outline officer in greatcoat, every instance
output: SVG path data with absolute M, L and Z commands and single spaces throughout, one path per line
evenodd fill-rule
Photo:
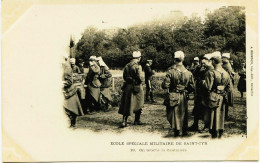
M 121 105 L 120 105 L 118 113 L 123 115 L 123 120 L 121 126 L 121 127 L 125 127 L 127 126 L 127 122 L 128 116 L 135 114 L 135 118 L 134 123 L 136 125 L 141 125 L 140 117 L 141 115 L 142 109 L 144 105 L 144 93 L 142 83 L 141 75 L 142 69 L 140 65 L 139 64 L 141 57 L 141 52 L 139 51 L 134 51 L 132 55 L 132 60 L 124 67 L 123 74 L 124 83 L 122 88 L 123 92 L 121 99 Z
M 64 68 L 63 77 L 63 91 L 65 99 L 63 107 L 65 108 L 66 113 L 70 119 L 70 127 L 75 127 L 76 121 L 77 116 L 84 115 L 79 99 L 77 94 L 77 90 L 75 86 L 73 84 L 73 80 L 72 76 L 73 74 L 72 69 L 67 61 L 66 60 L 63 64 L 63 70 Z
M 193 124 L 190 128 L 189 126 L 189 130 L 194 131 L 199 131 L 198 123 L 200 119 L 204 121 L 205 123 L 205 113 L 206 109 L 205 108 L 202 104 L 203 100 L 205 97 L 206 91 L 203 87 L 202 82 L 205 78 L 205 73 L 214 69 L 214 67 L 212 66 L 210 58 L 211 58 L 211 54 L 206 54 L 202 57 L 201 62 L 201 66 L 197 66 L 193 74 L 195 81 L 196 89 L 194 101 L 194 108 L 193 110 L 194 120 Z M 206 123 L 204 126 L 204 130 L 207 126 L 207 125 Z
M 100 100 L 100 105 L 102 110 L 105 111 L 109 111 L 109 109 L 111 109 L 112 96 L 111 95 L 110 88 L 112 84 L 111 80 L 112 76 L 111 71 L 110 73 L 109 68 L 105 63 L 102 58 L 103 57 L 98 57 L 97 59 L 99 67 L 100 65 L 100 70 L 99 79 L 101 83 L 100 90 L 101 95 Z
M 207 107 L 209 110 L 209 131 L 212 136 L 212 138 L 221 137 L 224 131 L 225 113 L 226 98 L 226 94 L 232 89 L 232 83 L 229 74 L 223 69 L 221 64 L 222 64 L 221 56 L 220 52 L 214 52 L 211 59 L 212 61 L 212 65 L 214 66 L 214 70 L 210 71 L 207 71 L 205 75 L 205 79 L 203 82 L 203 84 L 208 93 L 207 94 L 207 98 L 206 103 Z
M 100 89 L 101 83 L 99 79 L 100 72 L 100 68 L 96 60 L 96 56 L 91 56 L 89 59 L 89 70 L 85 81 L 85 85 L 87 85 L 86 92 L 86 99 L 88 110 L 92 113 L 96 111 L 100 111 Z
M 170 124 L 170 128 L 169 132 L 172 133 L 173 131 L 175 136 L 183 135 L 181 136 L 187 135 L 188 121 L 188 94 L 195 91 L 195 85 L 192 73 L 185 68 L 183 64 L 184 58 L 184 54 L 182 51 L 178 51 L 174 53 L 174 58 L 175 64 L 168 69 L 166 76 L 162 84 L 162 88 L 167 90 L 167 94 L 164 103 L 166 106 L 167 120 L 168 120 Z

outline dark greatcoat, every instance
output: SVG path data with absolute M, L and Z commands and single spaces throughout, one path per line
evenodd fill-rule
M 121 100 L 121 104 L 118 113 L 123 115 L 126 116 L 130 116 L 134 113 L 138 112 L 144 105 L 144 94 L 141 77 L 141 66 L 137 63 L 133 61 L 132 61 L 126 65 L 123 71 L 123 76 L 124 82 L 125 80 L 122 90 L 123 88 L 123 94 Z M 134 92 L 134 88 L 140 91 L 137 93 Z
M 168 70 L 165 78 L 162 84 L 162 88 L 164 89 L 168 89 L 169 92 L 175 92 L 175 90 L 178 85 L 182 85 L 185 86 L 185 90 L 188 92 L 177 93 L 179 94 L 179 102 L 177 106 L 173 107 L 166 105 L 167 120 L 168 120 L 170 124 L 172 129 L 183 131 L 186 131 L 188 127 L 188 99 L 187 97 L 188 93 L 193 92 L 195 89 L 195 85 L 192 73 L 186 69 L 183 65 L 172 65 Z
M 224 86 L 224 89 L 226 93 L 230 92 L 232 88 L 232 82 L 228 73 L 219 65 L 216 67 L 215 67 L 213 71 L 207 71 L 205 75 L 205 80 L 203 83 L 203 84 L 208 92 L 208 94 L 211 92 L 215 91 L 218 85 L 220 85 Z M 219 107 L 215 109 L 212 109 L 208 108 L 208 112 L 210 119 L 209 117 L 209 122 L 207 122 L 209 125 L 209 129 L 212 130 L 216 131 L 219 130 L 224 130 L 225 112 L 225 105 L 228 104 L 224 101 L 226 100 L 225 95 L 221 95 L 220 101 L 219 103 Z M 223 75 L 220 74 L 222 73 Z
M 76 115 L 84 115 L 80 102 L 78 97 L 76 88 L 73 84 L 72 73 L 72 68 L 71 70 L 70 65 L 66 64 L 64 68 L 64 72 L 63 76 L 64 86 L 63 91 L 65 99 L 63 107 Z
M 238 86 L 237 87 L 240 92 L 246 92 L 246 70 L 244 69 L 242 70 L 238 73 L 240 77 L 238 82 Z

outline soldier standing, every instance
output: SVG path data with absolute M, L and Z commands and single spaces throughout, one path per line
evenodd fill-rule
M 162 84 L 162 88 L 164 89 L 168 89 L 167 97 L 166 98 L 164 102 L 166 106 L 167 120 L 169 121 L 170 125 L 170 129 L 169 131 L 170 133 L 174 131 L 174 136 L 184 135 L 182 136 L 187 135 L 188 121 L 188 96 L 187 98 L 188 93 L 192 92 L 195 90 L 195 86 L 193 77 L 192 73 L 185 68 L 183 64 L 184 58 L 184 54 L 182 51 L 178 51 L 174 53 L 174 55 L 175 65 L 171 66 L 168 70 L 165 78 Z
M 244 63 L 242 63 L 242 68 L 239 73 L 238 73 L 240 77 L 238 83 L 237 87 L 239 92 L 240 92 L 241 96 L 242 99 L 243 97 L 243 92 L 246 92 L 246 64 Z
M 75 127 L 76 121 L 77 116 L 82 115 L 84 115 L 79 99 L 77 94 L 77 90 L 75 86 L 74 85 L 72 76 L 73 74 L 72 70 L 69 64 L 66 60 L 63 64 L 64 71 L 63 76 L 63 91 L 65 99 L 63 107 L 65 108 L 66 113 L 70 119 L 70 127 Z
M 100 89 L 101 93 L 100 104 L 103 111 L 109 111 L 110 107 L 111 109 L 111 105 L 112 99 L 110 90 L 111 84 L 111 79 L 112 75 L 108 67 L 103 60 L 102 57 L 98 57 L 97 60 L 100 67 L 100 72 L 99 79 L 101 83 Z
M 212 136 L 212 138 L 221 137 L 224 131 L 225 113 L 226 97 L 226 93 L 230 92 L 231 86 L 231 82 L 229 74 L 223 69 L 221 65 L 222 63 L 221 56 L 220 52 L 214 52 L 212 58 L 211 57 L 212 63 L 213 67 L 214 65 L 214 70 L 210 71 L 207 71 L 205 75 L 205 79 L 203 82 L 204 88 L 208 91 L 206 104 L 209 110 L 209 131 Z
M 149 101 L 149 95 L 152 103 L 153 102 L 154 103 L 155 102 L 154 97 L 153 90 L 151 82 L 152 80 L 152 76 L 156 73 L 151 69 L 152 61 L 153 60 L 147 60 L 147 62 L 144 68 L 145 76 L 146 92 L 146 101 Z
M 199 59 L 198 57 L 195 57 L 192 64 L 190 68 L 190 71 L 193 73 L 197 68 L 198 67 L 200 66 Z
M 234 76 L 235 74 L 232 68 L 230 61 L 229 62 L 230 57 L 230 53 L 223 53 L 222 56 L 222 62 L 223 62 L 222 66 L 224 70 L 228 73 L 232 82 L 232 89 L 234 85 Z M 229 106 L 233 106 L 233 90 L 231 90 L 227 95 L 227 105 L 225 105 L 226 107 L 225 112 L 226 110 L 225 115 L 225 120 L 229 120 L 228 109 L 229 111 Z
M 205 97 L 204 97 L 206 92 L 207 93 L 203 87 L 202 82 L 205 78 L 205 73 L 214 69 L 214 68 L 211 63 L 210 58 L 211 58 L 211 54 L 205 54 L 202 59 L 201 62 L 201 66 L 197 66 L 193 74 L 195 81 L 196 85 L 196 89 L 194 103 L 193 116 L 194 114 L 194 121 L 193 125 L 189 128 L 189 130 L 194 131 L 199 131 L 198 125 L 199 119 L 204 120 L 205 112 L 206 108 L 204 106 L 203 108 L 202 102 Z M 205 123 L 204 128 L 204 130 L 207 126 Z
M 123 94 L 121 100 L 121 104 L 118 113 L 123 115 L 123 120 L 121 126 L 121 127 L 125 127 L 127 126 L 127 122 L 128 116 L 130 116 L 134 113 L 135 113 L 135 117 L 134 124 L 137 125 L 141 125 L 140 117 L 144 103 L 144 94 L 141 77 L 141 67 L 139 64 L 141 57 L 141 53 L 138 51 L 134 51 L 132 57 L 133 57 L 130 63 L 129 63 L 124 67 L 123 74 L 124 83 L 122 88 L 123 92 Z
M 87 84 L 86 94 L 86 98 L 87 106 L 90 112 L 99 111 L 100 109 L 100 88 L 101 84 L 99 79 L 100 69 L 100 68 L 96 62 L 96 58 L 95 56 L 91 56 L 89 59 L 89 71 L 86 78 L 85 83 L 86 86 Z

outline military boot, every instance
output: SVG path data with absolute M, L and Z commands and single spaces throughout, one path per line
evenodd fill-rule
M 135 118 L 134 125 L 143 125 L 143 123 L 141 123 L 140 118 L 141 114 L 141 110 L 137 111 L 135 114 Z

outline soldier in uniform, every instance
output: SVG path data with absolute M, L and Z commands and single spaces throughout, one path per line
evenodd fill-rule
M 65 99 L 64 103 L 63 107 L 64 106 L 66 113 L 70 119 L 70 127 L 75 127 L 76 121 L 77 116 L 82 115 L 84 115 L 79 99 L 77 93 L 77 91 L 74 85 L 73 84 L 72 74 L 72 70 L 69 63 L 68 64 L 66 60 L 63 64 L 64 73 L 63 74 L 63 91 Z
M 108 67 L 103 60 L 102 57 L 98 57 L 97 60 L 100 67 L 100 70 L 99 79 L 101 83 L 100 89 L 101 93 L 100 103 L 102 111 L 109 111 L 110 107 L 111 109 L 111 105 L 112 99 L 110 90 L 111 84 L 111 79 L 112 75 Z
M 193 125 L 189 128 L 189 130 L 194 131 L 199 131 L 198 124 L 199 120 L 205 120 L 205 107 L 203 107 L 202 102 L 205 97 L 204 98 L 206 92 L 202 85 L 202 80 L 206 79 L 205 78 L 205 73 L 214 69 L 211 63 L 210 57 L 211 59 L 211 54 L 205 54 L 202 58 L 201 62 L 201 66 L 197 66 L 193 74 L 195 81 L 196 85 L 196 89 L 194 103 L 193 116 L 194 114 L 194 121 Z M 208 127 L 207 126 L 205 123 L 204 128 L 204 129 Z
M 223 69 L 221 65 L 222 63 L 221 56 L 220 52 L 214 52 L 212 58 L 211 57 L 212 63 L 213 67 L 214 65 L 214 70 L 210 71 L 207 71 L 205 75 L 205 79 L 203 82 L 203 84 L 208 93 L 207 95 L 207 99 L 206 103 L 209 110 L 209 131 L 212 136 L 212 138 L 221 137 L 224 131 L 225 113 L 226 97 L 226 93 L 230 92 L 232 86 L 231 84 L 231 80 L 229 74 Z
M 75 58 L 71 58 L 70 61 L 71 66 L 73 73 L 80 73 L 80 70 L 78 66 L 76 64 L 75 66 L 76 59 Z
M 134 124 L 137 125 L 141 125 L 140 117 L 144 103 L 144 94 L 141 77 L 141 67 L 139 64 L 141 57 L 141 53 L 138 51 L 134 51 L 132 57 L 133 57 L 130 63 L 129 63 L 124 67 L 123 74 L 124 83 L 122 88 L 123 92 L 121 100 L 121 105 L 120 105 L 118 113 L 123 115 L 123 120 L 121 126 L 121 127 L 125 127 L 127 126 L 127 122 L 128 116 L 130 116 L 134 113 L 135 113 L 135 117 Z
M 79 69 L 79 73 L 82 74 L 84 73 L 84 61 L 81 59 L 77 60 L 79 61 L 78 64 Z
M 238 72 L 240 73 L 238 73 L 240 77 L 238 83 L 237 87 L 239 92 L 240 92 L 241 96 L 242 99 L 243 97 L 243 92 L 246 92 L 246 64 L 244 63 L 242 63 L 242 69 Z
M 99 78 L 100 72 L 100 68 L 97 63 L 96 60 L 96 56 L 91 56 L 89 59 L 89 71 L 86 78 L 85 83 L 86 86 L 87 84 L 86 95 L 87 105 L 88 109 L 87 110 L 91 111 L 89 112 L 99 111 L 100 109 L 100 88 L 101 84 Z
M 164 105 L 166 105 L 167 120 L 168 120 L 170 124 L 170 128 L 169 133 L 173 132 L 174 130 L 174 135 L 176 136 L 183 135 L 181 136 L 187 135 L 188 121 L 188 93 L 193 92 L 195 89 L 195 85 L 192 73 L 185 68 L 183 64 L 184 58 L 184 54 L 182 51 L 178 51 L 174 53 L 174 58 L 175 64 L 168 69 L 166 76 L 162 84 L 162 88 L 168 90 L 168 92 L 166 98 L 164 102 Z
M 234 78 L 235 74 L 232 68 L 230 61 L 229 62 L 230 57 L 230 53 L 223 53 L 222 56 L 222 64 L 223 62 L 222 66 L 224 70 L 228 73 L 231 79 L 232 83 L 232 89 L 234 85 Z M 229 106 L 233 106 L 233 90 L 231 90 L 228 94 L 227 96 L 228 98 L 226 107 L 225 112 L 226 110 L 225 115 L 225 120 L 229 120 L 228 109 L 229 111 Z
M 190 70 L 192 73 L 198 68 L 196 67 L 200 67 L 199 58 L 197 57 L 195 57 L 192 64 L 190 68 Z
M 154 103 L 155 102 L 153 92 L 152 83 L 151 85 L 152 77 L 155 73 L 151 68 L 152 62 L 152 60 L 147 60 L 147 62 L 144 68 L 145 76 L 146 92 L 146 101 L 149 101 L 149 95 L 152 103 L 153 102 Z

